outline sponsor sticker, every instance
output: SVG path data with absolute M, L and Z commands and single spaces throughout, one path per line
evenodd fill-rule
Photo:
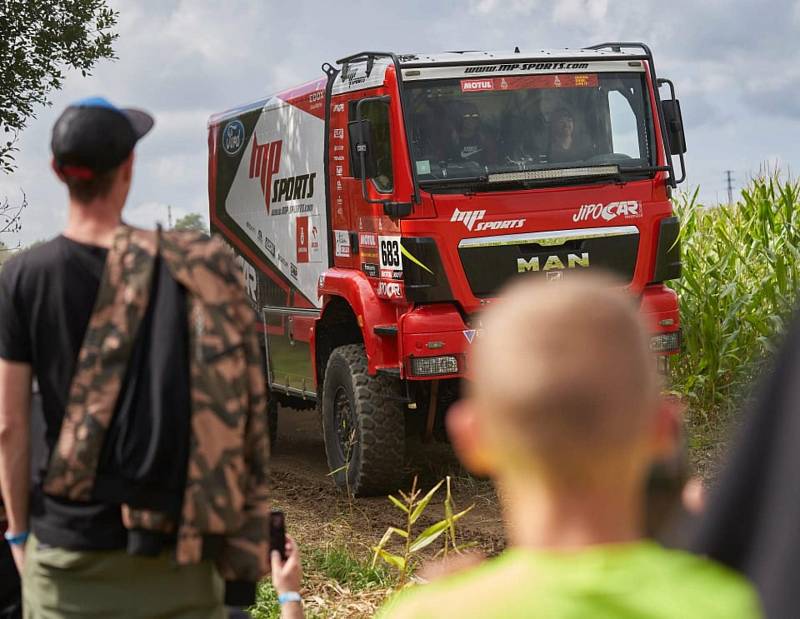
M 463 334 L 465 338 L 469 344 L 472 344 L 475 338 L 477 331 L 473 329 L 466 329 L 468 330 L 463 330 Z
M 241 150 L 244 145 L 245 137 L 245 132 L 243 124 L 240 120 L 236 119 L 227 123 L 224 128 L 222 134 L 222 144 L 224 152 L 230 156 L 234 156 Z
M 545 75 L 513 76 L 494 78 L 467 79 L 461 80 L 461 92 L 477 92 L 482 91 L 505 90 L 547 89 L 558 88 L 592 88 L 598 86 L 598 77 L 596 73 L 590 74 L 567 74 Z
M 574 222 L 591 221 L 603 220 L 607 222 L 619 219 L 640 219 L 642 216 L 642 207 L 640 201 L 620 201 L 604 204 L 600 203 L 586 204 L 579 207 L 578 212 L 574 214 L 572 218 Z
M 339 140 L 343 140 L 344 138 L 344 129 L 342 128 L 334 128 L 333 131 L 333 138 Z
M 365 247 L 373 248 L 377 247 L 378 242 L 377 237 L 374 233 L 361 233 L 359 238 L 359 242 L 360 246 Z
M 395 282 L 379 281 L 377 289 L 377 295 L 382 298 L 391 299 L 402 298 L 403 294 L 403 284 L 399 282 Z
M 362 270 L 367 276 L 375 278 L 379 277 L 379 265 L 372 263 L 362 263 Z
M 431 166 L 429 160 L 416 160 L 416 166 L 417 174 L 424 174 L 426 175 L 431 173 Z
M 341 230 L 334 230 L 335 240 L 335 256 L 340 257 L 351 257 L 349 232 Z
M 298 270 L 297 266 L 293 263 L 291 263 L 290 266 L 290 273 L 292 278 L 297 279 L 298 275 Z
M 378 236 L 379 256 L 379 262 L 381 271 L 402 271 L 401 236 Z
M 495 221 L 482 221 L 486 214 L 486 210 L 461 211 L 455 208 L 451 217 L 451 222 L 461 222 L 470 231 L 504 230 L 522 228 L 527 219 L 511 219 Z

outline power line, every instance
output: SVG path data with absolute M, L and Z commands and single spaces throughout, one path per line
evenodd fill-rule
M 729 206 L 733 204 L 733 180 L 732 176 L 733 170 L 725 170 L 728 198 L 728 204 Z

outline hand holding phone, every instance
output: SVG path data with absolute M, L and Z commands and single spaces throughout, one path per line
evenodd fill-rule
M 270 516 L 270 552 L 277 550 L 280 554 L 281 559 L 285 562 L 287 558 L 286 551 L 285 517 L 283 512 L 278 510 L 272 510 Z

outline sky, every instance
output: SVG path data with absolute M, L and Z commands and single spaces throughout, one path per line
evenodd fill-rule
M 703 202 L 726 201 L 725 170 L 732 170 L 736 189 L 766 165 L 791 173 L 800 159 L 800 98 L 797 85 L 800 81 L 800 0 L 693 0 L 613 2 L 609 0 L 462 0 L 453 3 L 430 0 L 350 0 L 281 2 L 272 0 L 112 0 L 109 4 L 120 12 L 114 61 L 100 61 L 89 78 L 70 72 L 62 89 L 51 96 L 52 106 L 39 108 L 19 139 L 16 173 L 0 176 L 0 196 L 17 203 L 25 192 L 29 205 L 23 214 L 21 234 L 4 239 L 7 245 L 24 244 L 54 236 L 66 222 L 66 192 L 49 169 L 49 141 L 52 124 L 67 104 L 85 96 L 103 95 L 120 106 L 142 107 L 155 115 L 157 127 L 137 146 L 135 179 L 124 217 L 131 223 L 146 226 L 167 222 L 168 204 L 174 219 L 194 211 L 207 216 L 207 119 L 211 114 L 319 77 L 321 64 L 361 50 L 432 52 L 451 50 L 499 50 L 580 47 L 611 40 L 645 41 L 653 50 L 658 75 L 673 79 L 680 97 L 688 145 L 688 179 L 682 188 L 699 188 Z

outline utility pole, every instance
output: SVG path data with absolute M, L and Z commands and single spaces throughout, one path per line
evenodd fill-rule
M 731 206 L 733 202 L 733 185 L 732 170 L 725 170 L 728 198 L 728 205 Z
M 171 205 L 167 205 L 168 213 L 168 229 L 172 229 L 173 227 L 172 216 L 171 209 Z

